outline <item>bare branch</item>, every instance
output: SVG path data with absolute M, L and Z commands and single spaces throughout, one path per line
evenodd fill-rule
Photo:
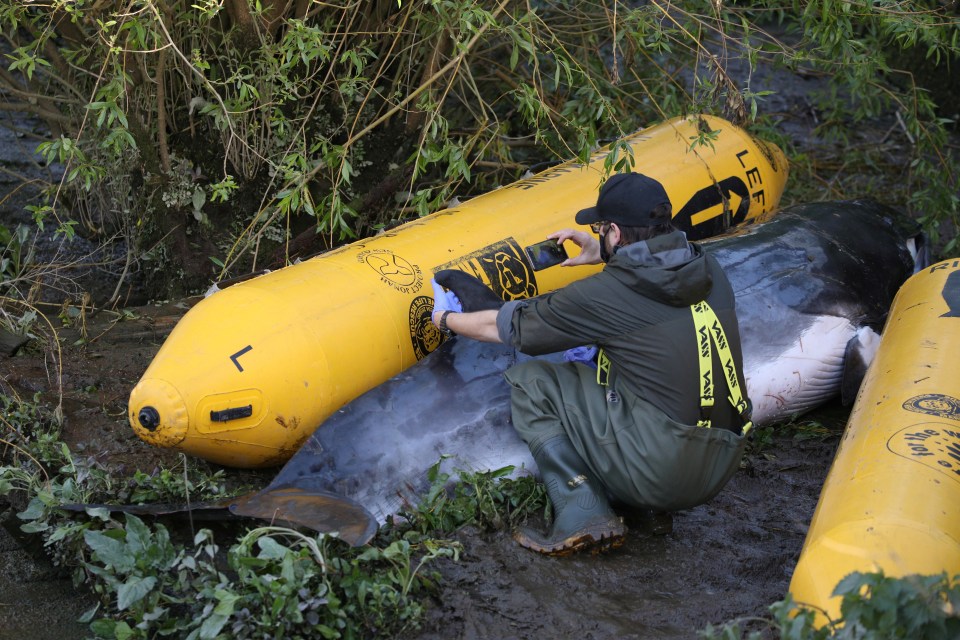
M 33 114 L 39 116 L 49 123 L 55 123 L 59 125 L 56 129 L 65 128 L 72 131 L 75 125 L 74 119 L 64 115 L 58 111 L 48 109 L 39 104 L 26 102 L 14 103 L 16 102 L 0 102 L 0 111 L 5 111 L 27 113 Z
M 166 84 L 165 74 L 166 70 L 166 60 L 168 53 L 168 49 L 164 49 L 159 52 L 156 71 L 156 99 L 158 142 L 158 151 L 161 167 L 164 173 L 169 173 L 171 167 L 167 136 Z

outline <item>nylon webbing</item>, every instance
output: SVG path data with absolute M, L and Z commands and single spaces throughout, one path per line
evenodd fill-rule
M 601 347 L 598 352 L 597 361 L 597 383 L 603 386 L 607 386 L 609 381 L 609 376 L 611 363 Z
M 742 434 L 746 435 L 752 428 L 752 422 L 747 419 L 748 404 L 743 395 L 732 354 L 722 326 L 714 311 L 704 300 L 691 307 L 698 343 L 700 385 L 701 418 L 696 426 L 711 428 L 710 414 L 714 405 L 714 386 L 713 382 L 712 345 L 716 346 L 726 377 L 729 394 L 728 399 L 744 422 Z

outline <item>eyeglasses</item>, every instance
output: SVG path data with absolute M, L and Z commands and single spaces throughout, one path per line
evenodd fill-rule
M 599 235 L 605 231 L 604 227 L 609 227 L 610 223 L 606 222 L 597 222 L 591 224 L 590 227 L 593 233 Z

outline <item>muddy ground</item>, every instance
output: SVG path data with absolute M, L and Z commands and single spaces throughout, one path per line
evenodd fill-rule
M 516 546 L 506 532 L 488 533 L 467 529 L 457 534 L 465 549 L 459 562 L 443 561 L 435 565 L 444 577 L 441 593 L 431 601 L 420 639 L 597 638 L 694 638 L 708 623 L 719 624 L 736 617 L 762 615 L 768 605 L 784 596 L 845 418 L 842 407 L 829 407 L 813 417 L 832 427 L 825 436 L 796 440 L 796 428 L 783 428 L 770 445 L 753 450 L 727 488 L 708 504 L 675 515 L 669 532 L 662 521 L 650 522 L 625 513 L 630 529 L 627 545 L 606 555 L 555 559 L 541 557 Z M 111 468 L 149 471 L 162 462 L 177 463 L 179 456 L 145 445 L 132 433 L 125 416 L 128 394 L 175 323 L 196 299 L 129 309 L 126 315 L 106 311 L 86 320 L 87 344 L 70 346 L 81 334 L 78 326 L 59 330 L 63 345 L 63 436 L 78 457 L 90 457 Z M 44 561 L 40 550 L 0 529 L 0 640 L 19 638 L 83 638 L 86 630 L 74 620 L 94 601 L 89 593 L 74 590 L 67 579 Z M 12 358 L 0 356 L 0 392 L 27 395 L 40 391 L 55 402 L 56 367 L 50 355 L 29 349 Z M 267 482 L 269 475 L 248 474 L 245 481 Z

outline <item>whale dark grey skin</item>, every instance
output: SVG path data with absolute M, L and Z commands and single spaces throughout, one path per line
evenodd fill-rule
M 747 389 L 754 406 L 754 422 L 762 426 L 811 409 L 835 397 L 843 387 L 855 391 L 871 358 L 871 337 L 881 330 L 894 295 L 905 280 L 928 262 L 920 229 L 893 209 L 871 201 L 811 203 L 782 210 L 774 219 L 731 236 L 703 243 L 724 267 L 736 293 Z M 299 524 L 324 532 L 337 531 L 342 539 L 357 545 L 367 542 L 387 516 L 413 504 L 428 486 L 427 471 L 443 457 L 444 471 L 481 471 L 513 466 L 516 473 L 537 472 L 532 457 L 511 426 L 509 388 L 501 373 L 525 356 L 506 346 L 454 338 L 412 367 L 350 403 L 322 424 L 267 488 L 232 504 L 233 513 Z M 495 307 L 499 302 L 455 276 L 443 279 L 461 298 L 466 309 Z M 542 357 L 560 360 L 562 353 Z

